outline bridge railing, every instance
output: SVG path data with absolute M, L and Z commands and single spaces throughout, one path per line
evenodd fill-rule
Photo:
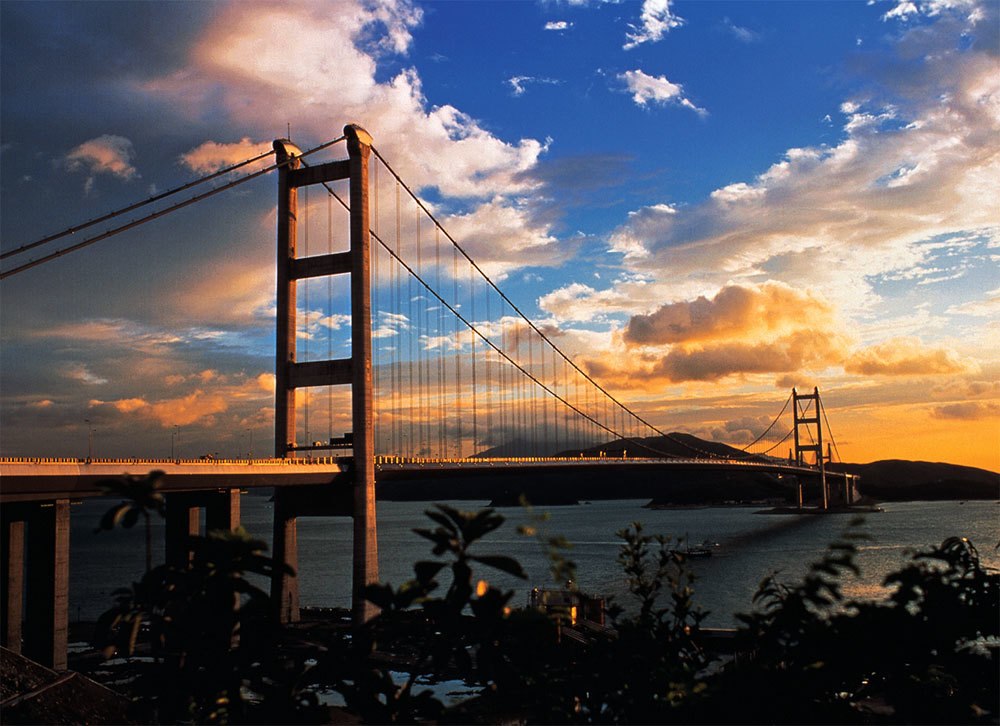
M 69 464 L 78 465 L 144 465 L 165 467 L 181 465 L 249 465 L 272 466 L 331 465 L 339 463 L 341 457 L 275 458 L 218 458 L 214 457 L 198 458 L 120 458 L 96 457 L 88 459 L 83 457 L 74 458 L 64 457 L 0 457 L 0 464 L 65 465 Z

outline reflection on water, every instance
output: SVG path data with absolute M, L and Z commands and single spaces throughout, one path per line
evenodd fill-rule
M 643 508 L 644 500 L 611 500 L 584 505 L 538 508 L 552 516 L 543 526 L 544 535 L 565 535 L 574 545 L 567 556 L 578 565 L 578 586 L 589 592 L 624 600 L 627 592 L 616 559 L 620 545 L 614 533 L 636 521 L 643 522 L 645 533 L 679 537 L 696 544 L 708 540 L 719 544 L 712 557 L 694 560 L 696 602 L 711 613 L 705 624 L 717 626 L 731 625 L 733 612 L 749 610 L 752 596 L 761 580 L 776 570 L 787 581 L 801 576 L 826 547 L 847 529 L 853 515 L 762 515 L 757 508 L 734 507 L 652 510 Z M 908 551 L 939 543 L 950 535 L 968 536 L 978 547 L 984 563 L 1000 567 L 996 545 L 1000 537 L 1000 507 L 997 502 L 915 502 L 884 504 L 885 512 L 868 514 L 861 529 L 869 538 L 859 542 L 862 577 L 844 582 L 848 597 L 877 596 L 886 573 L 901 566 Z M 144 563 L 142 528 L 92 533 L 102 513 L 112 502 L 90 500 L 74 507 L 71 546 L 71 618 L 93 619 L 111 604 L 111 592 L 141 576 Z M 352 530 L 350 518 L 315 517 L 299 519 L 300 585 L 303 605 L 346 607 L 350 605 Z M 382 579 L 397 585 L 411 577 L 413 561 L 430 558 L 430 544 L 411 531 L 431 524 L 423 514 L 432 504 L 419 502 L 382 502 L 378 504 L 379 556 Z M 509 521 L 481 543 L 481 554 L 508 554 L 517 558 L 529 574 L 527 582 L 488 569 L 478 574 L 496 586 L 515 590 L 514 605 L 525 604 L 530 587 L 550 585 L 546 555 L 538 540 L 518 535 L 516 526 L 529 520 L 521 507 L 499 509 Z M 270 542 L 272 505 L 267 497 L 255 494 L 242 497 L 243 524 L 254 536 Z M 154 522 L 155 561 L 162 561 L 163 524 Z M 449 502 L 452 506 L 470 510 L 486 506 L 486 502 Z

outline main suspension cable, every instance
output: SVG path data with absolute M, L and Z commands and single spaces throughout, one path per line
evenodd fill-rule
M 789 396 L 786 400 L 781 410 L 767 428 L 767 429 L 751 442 L 742 448 L 743 452 L 752 453 L 746 451 L 751 447 L 764 438 L 778 422 L 785 411 L 792 398 L 791 393 Z
M 0 281 L 32 268 L 43 264 L 113 236 L 164 216 L 266 174 L 284 165 L 291 163 L 290 159 L 283 162 L 273 164 L 221 186 L 200 194 L 131 222 L 112 229 L 55 252 L 0 273 Z M 319 151 L 343 140 L 343 136 L 313 148 L 294 158 L 300 158 Z
M 140 208 L 219 177 L 258 161 L 274 153 L 272 149 L 254 157 L 217 171 L 143 200 L 113 211 L 81 224 L 73 226 L 7 252 L 0 254 L 0 261 L 96 225 Z

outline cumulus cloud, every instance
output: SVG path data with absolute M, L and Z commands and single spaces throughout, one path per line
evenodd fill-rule
M 651 76 L 640 70 L 636 69 L 619 74 L 618 79 L 624 81 L 635 103 L 640 106 L 645 106 L 649 104 L 659 105 L 676 104 L 694 111 L 702 115 L 707 114 L 705 110 L 696 106 L 684 96 L 683 87 L 670 81 L 664 76 Z
M 467 213 L 452 215 L 444 218 L 444 226 L 462 245 L 481 268 L 492 277 L 501 278 L 512 268 L 531 266 L 553 267 L 566 262 L 575 250 L 572 245 L 562 243 L 551 235 L 547 227 L 534 221 L 529 208 L 523 205 L 513 206 L 498 198 Z
M 376 76 L 380 59 L 384 54 L 405 55 L 412 42 L 412 29 L 422 22 L 422 12 L 410 2 L 367 2 L 348 0 L 334 4 L 279 4 L 233 3 L 217 14 L 195 45 L 189 68 L 179 73 L 144 82 L 138 90 L 160 99 L 172 99 L 175 108 L 198 118 L 207 102 L 238 119 L 242 127 L 259 130 L 259 136 L 284 132 L 287 119 L 296 119 L 295 139 L 318 143 L 338 136 L 341 128 L 335 121 L 361 123 L 373 136 L 376 146 L 411 185 L 433 187 L 450 196 L 484 197 L 530 190 L 533 182 L 523 177 L 544 150 L 544 145 L 533 138 L 507 143 L 483 128 L 474 118 L 449 105 L 431 107 L 423 93 L 420 78 L 413 68 L 404 68 L 383 81 Z
M 896 0 L 895 5 L 882 16 L 882 21 L 899 20 L 906 21 L 920 16 L 935 17 L 945 13 L 954 13 L 962 15 L 972 22 L 977 22 L 983 18 L 979 0 Z
M 650 384 L 692 381 L 715 381 L 732 376 L 797 373 L 804 369 L 815 370 L 838 364 L 843 360 L 852 340 L 841 329 L 832 306 L 820 296 L 776 282 L 769 282 L 758 286 L 727 285 L 712 296 L 660 305 L 651 312 L 632 316 L 620 336 L 624 348 L 613 355 L 587 359 L 587 367 L 596 375 L 604 376 L 621 386 L 647 388 Z M 586 293 L 566 288 L 565 293 Z
M 772 421 L 767 415 L 752 417 L 748 416 L 726 421 L 719 430 L 713 431 L 713 439 L 742 444 L 746 444 L 756 439 L 766 432 Z
M 977 372 L 978 366 L 972 361 L 963 359 L 950 349 L 939 347 L 927 347 L 917 337 L 902 337 L 888 340 L 882 343 L 855 352 L 844 364 L 845 372 L 868 376 L 873 375 L 896 376 L 919 375 L 940 375 Z
M 668 383 L 697 382 L 713 382 L 732 377 L 744 377 L 752 375 L 797 372 L 805 368 L 824 368 L 842 361 L 848 338 L 833 331 L 802 329 L 765 341 L 751 342 L 729 339 L 693 345 L 674 345 L 664 354 L 645 352 L 624 356 L 588 357 L 582 361 L 587 371 L 602 381 L 619 388 L 648 389 L 652 386 Z
M 544 25 L 544 29 L 550 31 L 562 31 L 567 29 L 573 26 L 573 23 L 566 21 L 549 21 Z
M 624 333 L 625 342 L 640 345 L 659 345 L 710 341 L 738 337 L 742 338 L 772 336 L 807 326 L 830 327 L 834 316 L 830 304 L 813 293 L 797 290 L 779 282 L 769 282 L 757 287 L 734 285 L 724 287 L 711 299 L 701 296 L 695 300 L 670 303 L 662 306 L 651 314 L 634 316 L 629 321 Z
M 630 24 L 623 49 L 630 50 L 644 43 L 660 41 L 667 32 L 683 24 L 684 20 L 673 13 L 671 6 L 671 0 L 644 0 L 639 25 Z
M 628 306 L 629 300 L 622 291 L 615 289 L 599 291 L 590 286 L 580 283 L 572 283 L 541 296 L 538 301 L 538 307 L 561 322 L 589 322 L 600 320 L 609 312 L 619 312 Z
M 837 361 L 842 355 L 842 339 L 837 335 L 817 330 L 801 330 L 765 343 L 752 344 L 731 341 L 694 348 L 675 347 L 652 368 L 652 375 L 671 381 L 715 381 L 730 375 L 786 372 L 797 371 L 806 366 L 825 366 Z
M 109 406 L 121 414 L 135 415 L 154 420 L 163 427 L 192 425 L 216 414 L 226 411 L 229 407 L 226 398 L 219 393 L 207 393 L 201 390 L 196 390 L 186 396 L 149 402 L 145 398 L 139 397 L 106 402 L 94 402 L 94 406 Z
M 255 157 L 272 149 L 272 142 L 253 141 L 248 137 L 244 137 L 237 142 L 223 143 L 208 141 L 181 155 L 180 162 L 194 172 L 204 174 L 211 173 Z
M 83 171 L 88 175 L 85 184 L 85 190 L 88 194 L 92 190 L 97 174 L 108 174 L 123 180 L 129 181 L 139 176 L 137 169 L 133 166 L 134 150 L 132 142 L 127 138 L 115 135 L 106 134 L 84 142 L 67 153 L 63 160 L 68 171 Z

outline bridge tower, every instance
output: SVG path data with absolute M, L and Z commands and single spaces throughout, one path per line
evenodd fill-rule
M 811 452 L 815 453 L 815 463 L 820 470 L 823 509 L 828 509 L 829 503 L 825 466 L 826 460 L 823 450 L 820 397 L 818 387 L 814 387 L 813 394 L 798 394 L 794 387 L 792 393 L 792 407 L 794 423 L 794 454 L 796 463 L 801 466 L 808 463 L 803 455 Z M 811 443 L 805 444 L 800 433 L 800 426 L 804 429 L 805 435 L 810 439 Z M 798 501 L 801 507 L 801 490 Z
M 352 433 L 349 439 L 353 449 L 353 567 L 352 608 L 355 622 L 363 622 L 374 614 L 374 607 L 363 598 L 364 586 L 378 581 L 375 496 L 372 366 L 369 188 L 369 160 L 373 138 L 358 125 L 345 126 L 349 159 L 304 168 L 300 159 L 301 151 L 286 138 L 273 141 L 279 170 L 277 212 L 277 292 L 275 424 L 275 456 L 279 458 L 295 457 L 296 420 L 295 391 L 299 388 L 336 385 L 352 385 Z M 296 361 L 296 280 L 340 274 L 350 275 L 352 345 L 351 358 L 300 363 Z M 350 221 L 350 246 L 348 251 L 300 258 L 296 256 L 297 191 L 300 187 L 349 179 Z M 297 567 L 297 517 L 309 514 L 330 514 L 316 506 L 323 494 L 276 488 L 275 499 L 273 553 L 276 560 Z M 283 622 L 299 620 L 298 584 L 295 576 L 277 572 L 270 588 L 278 619 Z M 329 448 L 341 448 L 331 441 Z

